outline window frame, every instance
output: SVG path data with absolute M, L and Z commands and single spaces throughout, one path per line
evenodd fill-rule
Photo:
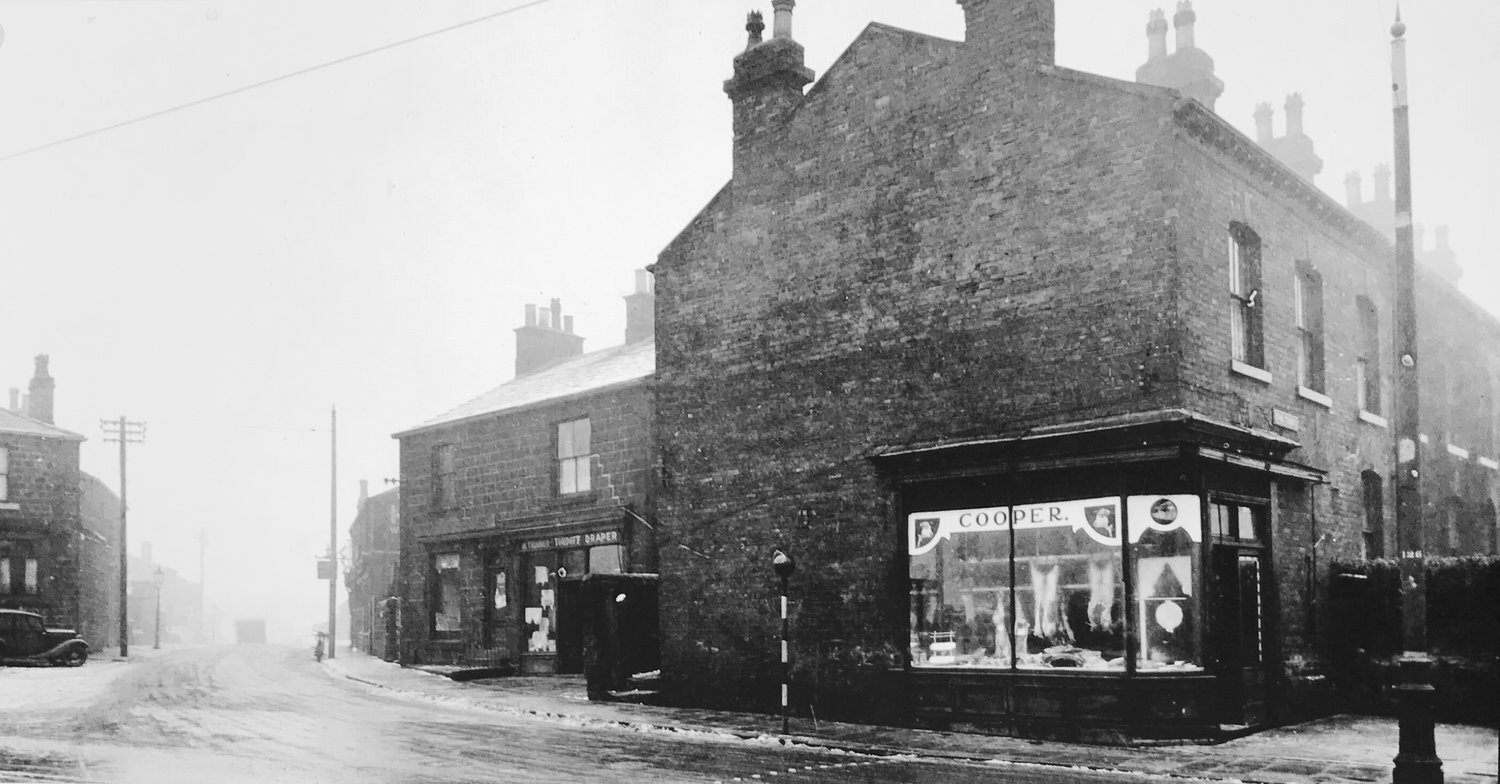
M 558 497 L 574 497 L 593 492 L 592 479 L 593 451 L 591 418 L 587 415 L 556 422 L 554 428 L 553 490 Z M 582 434 L 582 444 L 580 444 L 580 429 Z
M 431 455 L 431 506 L 434 511 L 442 512 L 457 508 L 457 484 L 455 480 L 457 471 L 457 444 L 445 442 L 433 445 Z
M 462 589 L 462 556 L 457 550 L 431 553 L 429 562 L 430 572 L 428 615 L 429 632 L 434 639 L 459 637 L 462 633 L 463 624 Z M 438 622 L 440 615 L 448 615 L 444 611 L 450 601 L 455 603 L 454 621 L 452 629 L 440 629 Z M 450 571 L 455 574 L 454 596 L 446 597 L 443 589 L 444 573 Z M 454 567 L 444 569 L 439 562 L 446 557 L 453 557 Z
M 1229 227 L 1227 235 L 1229 286 L 1231 360 L 1262 370 L 1267 370 L 1264 346 L 1264 328 L 1262 314 L 1264 310 L 1264 292 L 1262 286 L 1262 244 L 1258 235 L 1246 225 L 1234 221 Z
M 1326 367 L 1325 362 L 1323 290 L 1321 275 L 1308 262 L 1299 262 L 1294 279 L 1294 322 L 1298 333 L 1297 356 L 1297 382 L 1299 386 L 1318 393 L 1326 393 Z
M 9 490 L 9 454 L 10 448 L 7 446 L 0 446 L 0 503 L 4 503 L 10 501 Z
M 1379 357 L 1381 343 L 1379 312 L 1370 296 L 1360 295 L 1356 301 L 1359 335 L 1355 361 L 1356 400 L 1360 411 L 1378 415 L 1383 414 L 1381 371 Z

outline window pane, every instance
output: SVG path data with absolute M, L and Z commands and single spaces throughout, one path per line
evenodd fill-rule
M 1251 507 L 1238 507 L 1237 514 L 1238 527 L 1237 538 L 1243 540 L 1257 540 L 1258 538 L 1255 522 L 1255 516 Z
M 586 456 L 575 459 L 575 463 L 576 475 L 575 484 L 579 492 L 587 491 L 591 489 L 591 459 Z
M 564 422 L 557 425 L 557 455 L 559 459 L 570 457 L 575 454 L 573 447 L 573 422 Z
M 1248 345 L 1246 327 L 1246 321 L 1243 303 L 1235 298 L 1230 300 L 1231 353 L 1232 359 L 1243 362 L 1247 360 L 1248 350 Z
M 623 560 L 623 547 L 618 545 L 590 547 L 588 569 L 589 573 L 598 574 L 616 574 L 621 573 Z
M 1230 277 L 1230 291 L 1236 294 L 1243 294 L 1242 285 L 1242 268 L 1241 249 L 1239 243 L 1231 234 L 1228 241 Z
M 10 558 L 0 559 L 0 594 L 10 594 L 12 590 L 12 577 L 11 573 Z
M 31 558 L 25 559 L 24 586 L 25 584 L 24 592 L 28 594 L 35 594 L 39 592 L 38 577 L 38 563 L 37 559 Z
M 1370 402 L 1367 395 L 1367 381 L 1368 373 L 1366 360 L 1362 358 L 1356 360 L 1355 367 L 1355 379 L 1358 409 L 1368 411 Z
M 1300 275 L 1293 278 L 1294 288 L 1294 311 L 1295 325 L 1300 328 L 1304 329 L 1308 326 L 1306 316 L 1305 304 L 1304 299 L 1306 295 L 1304 278 Z
M 460 630 L 460 584 L 459 555 L 456 553 L 438 554 L 434 559 L 435 578 L 433 585 L 432 608 L 432 625 L 435 632 L 456 632 Z
M 1148 671 L 1163 669 L 1201 669 L 1199 620 L 1201 602 L 1196 593 L 1196 567 L 1200 550 L 1181 529 L 1166 532 L 1144 531 L 1140 540 L 1132 546 L 1136 584 L 1136 627 L 1139 631 L 1140 645 L 1137 661 L 1137 670 Z
M 578 491 L 576 479 L 576 470 L 574 466 L 574 461 L 570 459 L 565 459 L 560 461 L 559 466 L 559 494 L 566 494 L 574 493 Z

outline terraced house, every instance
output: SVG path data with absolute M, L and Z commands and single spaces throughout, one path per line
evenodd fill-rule
M 1168 54 L 1166 14 L 1147 20 L 1147 61 L 1132 83 L 1056 65 L 1053 0 L 960 0 L 968 29 L 962 43 L 872 23 L 815 83 L 793 34 L 793 0 L 774 0 L 770 28 L 754 13 L 726 84 L 732 122 L 733 176 L 658 257 L 655 408 L 662 476 L 657 508 L 664 674 L 676 702 L 774 710 L 781 690 L 773 550 L 794 556 L 791 704 L 802 715 L 1064 738 L 1213 737 L 1292 720 L 1324 696 L 1317 617 L 1329 559 L 1379 555 L 1392 549 L 1393 248 L 1381 233 L 1313 185 L 1318 161 L 1300 127 L 1258 143 L 1213 111 L 1222 84 L 1197 40 L 1191 4 L 1175 8 L 1176 50 Z M 1441 276 L 1423 271 L 1420 296 L 1427 386 L 1429 481 L 1434 487 L 1428 538 L 1458 551 L 1493 552 L 1497 474 L 1493 398 L 1500 372 L 1500 326 Z

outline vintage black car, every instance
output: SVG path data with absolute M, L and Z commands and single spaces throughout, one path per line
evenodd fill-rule
M 88 655 L 88 644 L 73 629 L 47 629 L 40 615 L 20 610 L 0 609 L 0 664 L 53 664 L 77 667 L 84 664 Z

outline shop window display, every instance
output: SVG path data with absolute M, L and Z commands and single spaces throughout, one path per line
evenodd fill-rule
M 992 508 L 916 513 L 909 517 L 911 663 L 918 667 L 971 667 L 1034 670 L 1062 669 L 1123 672 L 1126 668 L 1126 607 L 1120 519 L 1122 500 L 1132 508 L 1132 520 L 1149 517 L 1149 506 L 1165 497 L 1099 498 Z M 1185 519 L 1144 524 L 1132 531 L 1132 550 L 1142 545 L 1149 558 L 1135 561 L 1150 568 L 1153 584 L 1136 592 L 1138 609 L 1130 622 L 1141 624 L 1142 613 L 1159 613 L 1158 631 L 1171 626 L 1154 648 L 1140 650 L 1139 660 L 1153 662 L 1152 668 L 1196 666 L 1196 605 L 1191 601 L 1193 548 L 1176 544 L 1195 538 L 1185 528 L 1201 529 L 1194 496 L 1173 496 L 1191 503 Z

